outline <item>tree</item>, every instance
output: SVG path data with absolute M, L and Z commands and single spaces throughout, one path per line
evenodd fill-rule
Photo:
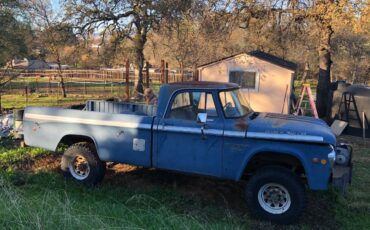
M 1 109 L 1 100 L 2 92 L 5 86 L 14 79 L 20 75 L 16 73 L 10 72 L 10 69 L 12 64 L 11 60 L 18 56 L 26 56 L 29 52 L 29 41 L 32 36 L 32 31 L 30 27 L 26 22 L 25 18 L 22 18 L 22 15 L 19 15 L 19 7 L 18 3 L 14 0 L 4 0 L 0 2 L 0 68 L 7 64 L 6 69 L 1 71 L 0 72 L 0 111 Z
M 135 90 L 141 94 L 143 91 L 143 69 L 145 57 L 144 56 L 144 49 L 149 33 L 160 26 L 161 21 L 165 18 L 179 18 L 183 9 L 187 7 L 189 1 L 172 0 L 168 1 L 162 0 L 126 0 L 104 1 L 87 0 L 83 1 L 75 0 L 65 0 L 65 5 L 67 9 L 67 17 L 72 20 L 83 35 L 90 35 L 100 30 L 104 38 L 113 34 L 117 41 L 122 41 L 127 39 L 131 41 L 135 55 L 135 63 L 138 70 L 138 79 L 135 86 Z
M 195 69 L 198 65 L 213 61 L 220 58 L 234 54 L 241 51 L 240 44 L 241 38 L 238 36 L 240 31 L 234 30 L 235 28 L 229 19 L 228 14 L 220 10 L 227 8 L 228 4 L 224 3 L 215 5 L 210 1 L 193 1 L 190 8 L 182 14 L 182 18 L 171 23 L 166 21 L 162 22 L 162 26 L 159 31 L 151 34 L 149 46 L 147 49 L 147 53 L 160 58 L 164 57 L 170 64 Z M 215 8 L 219 9 L 216 15 Z
M 18 14 L 19 6 L 15 0 L 0 1 L 0 58 L 0 67 L 2 67 L 8 62 L 17 56 L 23 56 L 28 54 L 28 39 L 32 36 L 32 32 L 30 27 L 25 20 L 23 21 L 20 20 L 21 16 Z
M 255 1 L 246 0 L 242 1 L 236 1 L 238 15 L 243 17 L 243 23 L 248 25 L 252 19 L 265 20 L 264 26 L 269 26 L 275 23 L 282 25 L 286 28 L 299 26 L 304 29 L 308 25 L 315 25 L 316 29 L 317 41 L 318 66 L 319 68 L 318 75 L 317 98 L 316 102 L 318 111 L 320 117 L 325 117 L 328 113 L 328 98 L 332 61 L 332 40 L 336 25 L 343 23 L 348 23 L 355 14 L 351 11 L 353 2 L 345 0 L 283 0 L 271 2 L 269 1 Z
M 367 79 L 367 71 L 369 67 L 370 45 L 370 39 L 363 33 L 357 33 L 349 28 L 343 28 L 343 30 L 339 32 L 334 36 L 333 41 L 333 58 L 335 62 L 336 69 L 335 73 L 335 77 L 341 79 L 345 79 L 352 83 L 366 83 Z
M 67 97 L 66 93 L 63 75 L 62 64 L 62 54 L 64 50 L 67 46 L 75 45 L 78 41 L 76 36 L 71 25 L 63 22 L 61 15 L 53 11 L 51 3 L 47 0 L 32 0 L 23 2 L 23 6 L 34 20 L 34 25 L 37 29 L 39 42 L 44 46 L 45 46 L 48 52 L 52 59 L 57 63 L 58 67 L 58 76 L 59 82 L 62 92 L 62 97 Z

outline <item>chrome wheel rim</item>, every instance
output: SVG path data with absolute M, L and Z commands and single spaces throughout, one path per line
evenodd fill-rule
M 283 186 L 279 184 L 275 183 L 268 183 L 261 187 L 258 192 L 258 201 L 260 205 L 263 209 L 269 213 L 274 214 L 280 214 L 284 213 L 288 210 L 291 205 L 291 198 L 289 193 L 287 189 Z
M 78 180 L 82 180 L 86 179 L 89 175 L 90 171 L 90 167 L 86 158 L 80 155 L 78 155 L 71 160 L 69 164 L 69 170 L 72 176 Z

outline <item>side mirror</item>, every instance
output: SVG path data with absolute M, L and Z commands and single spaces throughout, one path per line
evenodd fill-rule
M 197 122 L 200 123 L 205 124 L 207 120 L 207 113 L 198 113 L 197 116 Z

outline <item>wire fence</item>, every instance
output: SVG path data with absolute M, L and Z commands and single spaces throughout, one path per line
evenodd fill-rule
M 13 80 L 1 88 L 2 94 L 37 93 L 41 93 L 54 94 L 59 93 L 60 87 L 60 77 L 62 77 L 67 94 L 90 94 L 92 93 L 100 95 L 114 94 L 116 91 L 120 92 L 126 86 L 132 87 L 137 81 L 138 75 L 133 71 L 129 71 L 128 75 L 125 70 L 63 70 L 61 73 L 56 70 L 10 70 L 5 74 L 12 75 L 19 75 Z M 174 82 L 195 80 L 192 72 L 188 72 L 183 74 L 169 72 L 166 74 L 158 72 L 149 73 L 144 71 L 143 78 L 143 87 L 149 87 L 160 84 Z M 4 74 L 4 70 L 0 70 L 0 75 Z

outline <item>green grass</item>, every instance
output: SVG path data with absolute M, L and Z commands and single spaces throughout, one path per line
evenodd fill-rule
M 370 143 L 368 138 L 366 144 L 364 144 L 362 138 L 355 138 L 351 137 L 344 140 L 350 143 L 358 143 L 354 144 L 355 152 L 353 166 L 354 164 L 353 179 L 352 184 L 349 189 L 348 193 L 348 197 L 345 199 L 341 197 L 338 200 L 335 206 L 336 210 L 335 214 L 338 220 L 342 229 L 370 229 L 370 192 L 369 188 L 370 182 L 370 175 L 369 171 L 370 167 Z
M 249 218 L 243 196 L 242 184 L 199 177 L 175 174 L 158 170 L 138 169 L 126 172 L 109 170 L 102 184 L 94 188 L 86 187 L 64 178 L 59 171 L 57 164 L 51 167 L 52 161 L 39 165 L 36 170 L 25 167 L 26 164 L 38 162 L 59 154 L 51 154 L 47 151 L 36 148 L 18 148 L 16 143 L 9 139 L 2 139 L 0 143 L 0 225 L 4 229 L 138 229 L 318 229 L 370 229 L 370 194 L 368 188 L 370 181 L 368 170 L 370 166 L 370 151 L 366 146 L 359 144 L 355 146 L 353 183 L 349 190 L 346 198 L 342 198 L 335 191 L 309 193 L 309 205 L 300 223 L 290 226 L 277 226 L 269 223 L 256 221 Z
M 101 99 L 113 97 L 117 97 L 123 99 L 125 94 L 125 86 L 123 85 L 119 86 L 115 84 L 112 88 L 109 84 L 105 86 L 93 84 L 86 84 L 86 88 L 81 84 L 67 84 L 66 87 L 67 93 L 67 97 L 63 98 L 57 95 L 55 87 L 51 90 L 54 92 L 48 96 L 48 91 L 47 87 L 38 89 L 37 92 L 28 94 L 27 98 L 24 94 L 24 85 L 21 86 L 22 82 L 14 82 L 12 87 L 18 89 L 19 93 L 17 95 L 14 91 L 12 92 L 7 92 L 6 89 L 1 97 L 1 108 L 7 109 L 18 108 L 23 108 L 27 106 L 56 106 L 63 107 L 77 104 L 81 104 L 85 103 L 88 99 Z M 151 86 L 154 92 L 158 95 L 160 84 L 153 84 Z M 130 87 L 130 97 L 132 97 L 134 92 L 134 87 L 132 84 Z M 42 87 L 40 83 L 38 87 Z
M 96 99 L 100 97 L 93 95 L 85 95 L 87 96 L 79 95 L 70 95 L 65 98 L 55 96 L 57 95 L 47 96 L 41 96 L 38 94 L 32 94 L 28 96 L 28 100 L 26 100 L 25 96 L 21 95 L 3 95 L 2 98 L 1 106 L 6 109 L 13 108 L 23 108 L 27 106 L 60 106 L 60 107 L 77 104 L 84 103 L 89 99 Z

